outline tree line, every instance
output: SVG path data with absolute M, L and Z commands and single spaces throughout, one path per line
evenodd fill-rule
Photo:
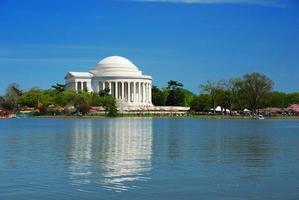
M 107 115 L 112 116 L 117 116 L 117 110 L 115 98 L 109 95 L 109 90 L 105 90 L 100 92 L 99 94 L 95 93 L 90 93 L 85 91 L 79 92 L 67 90 L 64 89 L 64 85 L 60 84 L 53 85 L 51 89 L 45 90 L 40 89 L 35 87 L 28 90 L 21 90 L 18 84 L 12 83 L 7 87 L 6 92 L 4 96 L 0 96 L 0 107 L 1 107 L 11 112 L 16 112 L 20 110 L 24 107 L 28 107 L 38 109 L 40 112 L 40 114 L 53 114 L 55 111 L 55 107 L 49 107 L 50 105 L 54 105 L 59 107 L 64 108 L 67 114 L 72 114 L 76 113 L 87 114 L 91 107 L 92 106 L 100 106 L 105 108 Z
M 245 108 L 250 109 L 254 114 L 259 109 L 270 107 L 286 108 L 292 104 L 299 103 L 299 92 L 288 93 L 273 91 L 274 82 L 264 74 L 254 72 L 246 74 L 241 77 L 231 78 L 227 80 L 213 81 L 208 81 L 198 86 L 199 94 L 196 95 L 184 87 L 183 83 L 173 80 L 168 81 L 167 86 L 159 89 L 156 85 L 152 87 L 152 101 L 155 106 L 189 106 L 193 112 L 211 112 L 211 108 L 215 114 L 216 107 L 220 106 L 225 109 L 234 110 L 242 110 Z M 91 106 L 99 106 L 104 107 L 108 114 L 115 117 L 117 114 L 116 99 L 109 94 L 109 88 L 97 93 L 90 93 L 86 91 L 81 92 L 71 91 L 66 91 L 64 85 L 60 84 L 53 85 L 51 89 L 45 90 L 38 88 L 32 88 L 28 90 L 21 90 L 18 84 L 13 83 L 8 86 L 4 95 L 0 97 L 0 107 L 12 112 L 16 112 L 25 106 L 38 109 L 43 113 L 47 113 L 51 112 L 46 108 L 50 105 L 72 108 L 73 112 L 87 113 Z
M 160 89 L 157 87 L 153 86 L 152 98 L 154 105 L 163 106 L 191 106 L 191 111 L 202 112 L 208 112 L 212 109 L 215 114 L 216 110 L 216 106 L 220 106 L 225 109 L 234 110 L 242 110 L 245 108 L 250 109 L 254 114 L 260 109 L 269 107 L 286 108 L 292 104 L 299 103 L 299 92 L 288 93 L 273 91 L 274 82 L 270 78 L 263 74 L 255 72 L 253 73 L 247 73 L 241 77 L 231 78 L 227 80 L 213 81 L 208 81 L 198 86 L 199 92 L 197 96 L 187 89 L 183 88 L 183 84 L 176 81 L 169 81 L 167 87 Z

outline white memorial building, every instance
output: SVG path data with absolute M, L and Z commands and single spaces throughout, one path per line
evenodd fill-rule
M 152 76 L 143 75 L 141 71 L 132 62 L 127 59 L 123 57 L 117 56 L 110 56 L 102 60 L 92 69 L 88 72 L 68 72 L 65 78 L 66 88 L 68 90 L 85 91 L 98 93 L 106 88 L 110 88 L 110 94 L 116 98 L 119 106 L 124 107 L 136 108 L 148 107 L 152 107 L 152 96 L 151 92 L 152 86 Z

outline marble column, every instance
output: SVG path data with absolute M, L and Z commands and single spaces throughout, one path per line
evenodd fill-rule
M 109 93 L 111 96 L 112 92 L 112 88 L 111 85 L 112 85 L 110 81 L 108 82 L 109 86 L 108 85 L 109 89 Z
M 115 84 L 115 98 L 118 99 L 118 82 L 115 82 L 114 86 Z
M 152 101 L 152 86 L 153 85 L 149 84 L 149 101 L 150 105 Z
M 146 103 L 146 83 L 144 83 L 144 101 L 142 102 Z
M 136 102 L 139 102 L 139 82 L 137 82 L 135 83 L 136 87 L 135 85 L 136 89 Z
M 135 104 L 136 100 L 136 84 L 137 83 L 133 82 L 133 101 Z
M 128 84 L 128 97 L 127 95 L 128 99 L 128 102 L 132 101 L 131 100 L 130 96 L 131 98 L 130 91 L 131 93 L 130 88 L 130 82 L 128 82 L 127 86 Z
M 124 101 L 125 96 L 124 98 L 125 89 L 125 86 L 124 82 L 121 82 L 121 86 L 122 92 L 121 97 Z

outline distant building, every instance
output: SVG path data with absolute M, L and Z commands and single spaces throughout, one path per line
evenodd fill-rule
M 88 72 L 68 72 L 65 78 L 66 86 L 66 90 L 86 91 L 98 93 L 106 88 L 110 88 L 110 94 L 116 98 L 119 106 L 122 107 L 127 107 L 135 109 L 147 107 L 152 107 L 152 76 L 143 75 L 141 71 L 132 62 L 127 59 L 123 57 L 117 56 L 112 56 L 106 58 L 102 60 L 92 69 Z

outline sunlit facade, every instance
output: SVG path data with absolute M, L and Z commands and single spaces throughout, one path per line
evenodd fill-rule
M 65 78 L 66 86 L 66 90 L 86 91 L 99 93 L 101 91 L 107 88 L 110 90 L 110 94 L 116 98 L 118 102 L 118 104 L 124 107 L 131 107 L 135 108 L 144 107 L 152 107 L 152 96 L 151 92 L 152 84 L 152 76 L 143 75 L 141 71 L 130 61 L 124 57 L 116 56 L 110 56 L 100 61 L 93 69 L 88 72 L 68 72 Z

